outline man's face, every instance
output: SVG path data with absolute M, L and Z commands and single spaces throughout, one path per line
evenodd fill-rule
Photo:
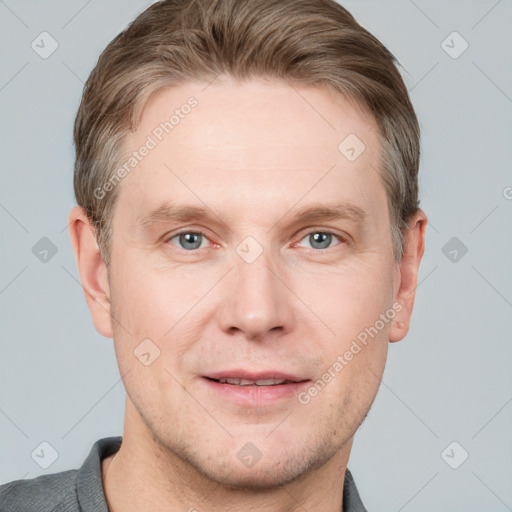
M 339 94 L 317 87 L 298 87 L 256 80 L 243 84 L 227 81 L 208 85 L 191 83 L 159 92 L 148 102 L 137 130 L 126 138 L 127 153 L 137 150 L 151 138 L 157 143 L 123 181 L 114 213 L 110 288 L 115 348 L 128 399 L 140 416 L 132 415 L 130 420 L 147 430 L 165 451 L 176 455 L 213 480 L 227 484 L 261 487 L 286 483 L 311 468 L 320 466 L 349 444 L 374 399 L 385 362 L 391 322 L 376 321 L 392 309 L 400 274 L 393 258 L 388 209 L 384 186 L 376 169 L 380 149 L 375 123 Z M 207 376 L 235 375 L 237 371 L 266 376 L 283 374 L 301 383 L 251 387 L 208 380 Z M 167 134 L 156 129 L 193 96 L 198 104 Z M 177 212 L 186 207 L 204 208 L 208 216 L 190 219 L 149 214 L 164 205 Z M 340 209 L 341 216 L 297 217 L 300 211 L 320 206 Z M 377 322 L 366 344 L 353 340 Z M 353 358 L 343 356 L 352 349 Z

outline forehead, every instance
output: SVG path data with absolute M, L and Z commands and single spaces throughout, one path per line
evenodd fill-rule
M 155 139 L 159 138 L 159 131 L 163 130 L 159 144 L 172 144 L 186 148 L 194 147 L 215 148 L 216 157 L 230 156 L 241 151 L 248 158 L 257 154 L 261 159 L 260 144 L 265 143 L 273 149 L 272 158 L 279 156 L 280 147 L 299 146 L 305 148 L 317 148 L 337 152 L 340 137 L 353 133 L 358 135 L 372 146 L 376 139 L 374 120 L 356 104 L 339 93 L 323 87 L 309 85 L 300 87 L 281 82 L 258 79 L 242 82 L 227 79 L 220 82 L 206 83 L 189 83 L 156 92 L 145 105 L 141 121 L 135 133 L 128 134 L 127 144 L 142 142 L 146 135 L 152 134 Z M 196 107 L 187 107 L 190 98 L 194 98 Z M 171 125 L 161 126 L 171 119 Z M 222 155 L 223 148 L 226 154 Z
M 130 213 L 137 214 L 166 202 L 181 201 L 211 208 L 228 203 L 248 211 L 258 209 L 264 201 L 287 209 L 299 200 L 304 207 L 309 199 L 317 203 L 322 198 L 364 203 L 370 208 L 383 208 L 384 191 L 377 169 L 380 147 L 375 121 L 355 104 L 347 100 L 343 95 L 323 87 L 290 85 L 284 82 L 270 82 L 259 78 L 245 82 L 226 80 L 210 83 L 189 83 L 161 90 L 154 94 L 145 106 L 140 123 L 135 132 L 128 133 L 124 146 L 127 160 L 133 152 L 139 153 L 137 166 L 122 180 L 119 203 L 131 206 Z M 140 151 L 143 146 L 151 147 L 146 151 Z

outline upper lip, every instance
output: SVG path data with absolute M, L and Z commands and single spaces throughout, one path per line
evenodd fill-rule
M 259 372 L 254 372 L 241 369 L 234 369 L 232 370 L 225 370 L 217 372 L 212 372 L 203 376 L 208 378 L 217 380 L 225 378 L 236 378 L 254 381 L 270 379 L 281 380 L 285 380 L 295 382 L 301 382 L 309 379 L 301 377 L 297 375 L 276 370 L 267 370 Z

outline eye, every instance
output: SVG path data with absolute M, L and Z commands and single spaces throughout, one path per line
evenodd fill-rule
M 189 251 L 202 248 L 201 246 L 203 242 L 208 240 L 203 233 L 191 231 L 184 231 L 174 235 L 168 239 L 168 243 L 175 239 L 179 240 L 178 241 L 179 247 Z
M 172 236 L 167 241 L 187 251 L 192 251 L 206 247 L 208 242 L 207 238 L 203 233 L 194 231 L 183 231 Z M 306 240 L 310 243 L 310 249 L 319 250 L 330 248 L 333 241 L 337 240 L 343 242 L 342 237 L 331 232 L 318 230 L 316 231 L 311 231 L 304 236 L 301 241 Z M 177 244 L 171 241 L 177 238 Z
M 336 239 L 343 242 L 343 240 L 340 236 L 330 232 L 322 231 L 311 231 L 300 241 L 307 239 L 310 244 L 310 248 L 317 250 L 326 249 L 330 247 L 332 242 Z

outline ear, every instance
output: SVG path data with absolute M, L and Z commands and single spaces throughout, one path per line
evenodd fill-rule
M 397 269 L 396 278 L 396 288 L 394 301 L 397 305 L 396 309 L 394 308 L 397 312 L 392 322 L 389 334 L 389 342 L 397 342 L 405 337 L 409 329 L 409 325 L 414 303 L 419 267 L 424 252 L 425 244 L 425 237 L 427 222 L 427 217 L 420 208 L 417 213 L 412 217 L 408 223 L 409 227 L 404 234 L 404 249 L 402 257 Z
M 75 205 L 70 212 L 68 220 L 71 241 L 78 267 L 81 282 L 95 328 L 102 336 L 113 338 L 111 318 L 111 308 L 107 269 L 99 249 L 96 239 L 96 229 L 90 222 L 84 209 Z

